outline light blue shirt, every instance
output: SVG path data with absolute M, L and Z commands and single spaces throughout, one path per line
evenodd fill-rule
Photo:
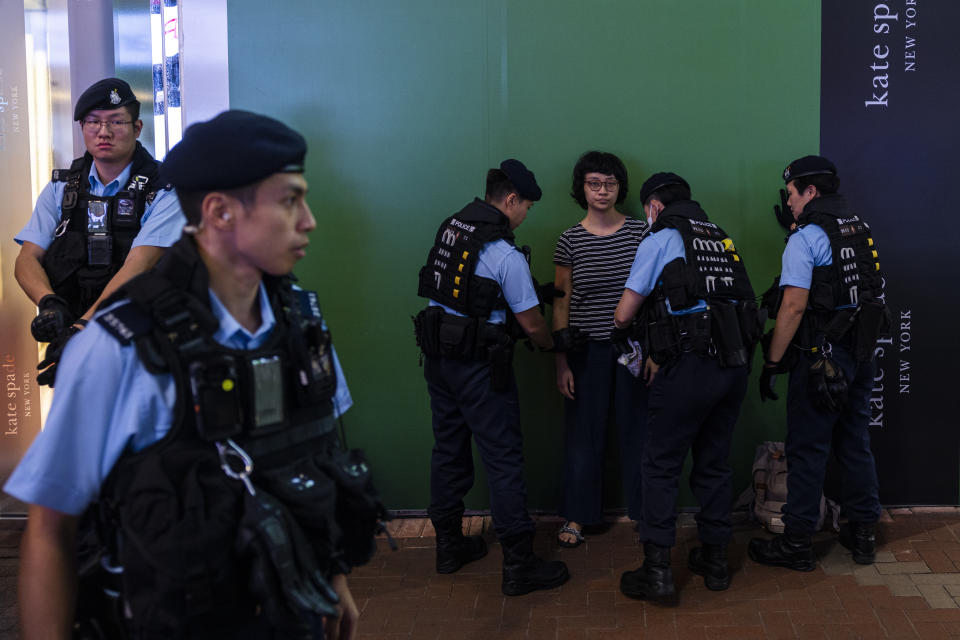
M 500 285 L 505 302 L 514 313 L 520 313 L 537 306 L 539 302 L 526 259 L 522 253 L 505 240 L 501 239 L 486 244 L 479 254 L 474 275 L 494 280 Z M 487 321 L 493 324 L 504 324 L 506 317 L 506 310 L 494 310 Z M 442 306 L 447 313 L 461 316 L 465 315 L 430 299 L 430 306 Z
M 169 247 L 179 239 L 186 221 L 174 190 L 160 190 L 152 203 L 147 206 L 141 219 L 141 227 L 130 248 L 142 246 Z M 66 182 L 49 182 L 41 192 L 32 215 L 26 225 L 14 238 L 18 244 L 28 241 L 46 250 L 53 241 L 56 229 L 61 220 L 63 195 Z M 91 195 L 99 197 L 113 196 L 128 185 L 132 167 L 132 162 L 112 181 L 105 185 L 100 181 L 95 165 L 91 165 L 88 177 Z
M 661 279 L 661 275 L 665 266 L 677 258 L 682 258 L 686 262 L 686 253 L 681 234 L 674 228 L 664 228 L 647 236 L 639 245 L 625 287 L 645 297 L 649 296 Z M 671 314 L 680 315 L 702 310 L 706 308 L 705 300 L 699 300 L 697 305 L 679 312 L 673 312 L 667 300 L 667 309 Z
M 809 290 L 811 286 L 814 267 L 832 265 L 832 252 L 828 236 L 821 226 L 809 224 L 804 226 L 790 236 L 783 254 L 780 286 L 793 286 Z
M 40 505 L 68 514 L 79 515 L 99 494 L 104 481 L 121 455 L 128 451 L 139 451 L 159 440 L 170 430 L 176 398 L 176 387 L 172 374 L 151 374 L 143 367 L 134 344 L 122 345 L 95 320 L 68 342 L 58 366 L 55 392 L 45 428 L 35 439 L 4 487 L 7 493 L 27 503 Z M 262 321 L 255 333 L 250 333 L 235 320 L 211 291 L 211 308 L 220 324 L 213 338 L 220 344 L 235 349 L 256 349 L 264 343 L 277 323 L 262 283 L 259 296 Z M 340 415 L 353 405 L 341 366 L 334 351 L 337 387 L 334 399 L 335 414 Z

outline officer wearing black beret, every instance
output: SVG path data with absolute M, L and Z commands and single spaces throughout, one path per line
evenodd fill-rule
M 488 171 L 485 200 L 476 199 L 441 224 L 420 275 L 418 294 L 430 301 L 415 319 L 417 340 L 425 357 L 424 372 L 431 401 L 435 442 L 431 463 L 431 498 L 428 512 L 437 534 L 436 572 L 451 573 L 488 553 L 483 537 L 462 534 L 463 499 L 474 483 L 471 437 L 475 440 L 488 475 L 493 523 L 504 552 L 502 590 L 505 595 L 519 595 L 560 585 L 570 577 L 564 562 L 543 560 L 533 553 L 534 524 L 527 512 L 517 388 L 511 365 L 514 341 L 522 333 L 543 350 L 554 349 L 554 339 L 538 307 L 538 295 L 524 254 L 515 246 L 513 233 L 542 194 L 533 174 L 519 160 L 511 159 Z
M 869 404 L 874 374 L 874 349 L 887 315 L 877 249 L 868 223 L 850 210 L 844 197 L 838 193 L 839 179 L 835 165 L 823 156 L 806 156 L 789 164 L 783 172 L 788 206 L 796 223 L 784 250 L 778 297 L 771 312 L 777 317 L 760 380 L 760 398 L 778 400 L 774 382 L 778 373 L 788 373 L 786 454 L 789 471 L 787 482 L 788 497 L 783 510 L 784 533 L 771 539 L 755 538 L 749 543 L 749 555 L 755 562 L 812 572 L 816 563 L 811 537 L 817 528 L 826 467 L 831 445 L 843 469 L 843 510 L 849 521 L 841 531 L 840 541 L 851 550 L 856 563 L 871 564 L 875 556 L 875 526 L 880 514 L 877 476 L 869 439 Z
M 132 277 L 150 268 L 180 235 L 184 222 L 175 194 L 157 179 L 159 165 L 137 140 L 143 126 L 139 116 L 140 105 L 128 83 L 113 77 L 94 83 L 78 98 L 73 117 L 80 125 L 87 153 L 72 162 L 70 169 L 54 171 L 52 180 L 41 192 L 30 220 L 14 239 L 22 246 L 15 265 L 15 276 L 26 294 L 38 305 L 39 313 L 30 326 L 35 340 L 49 343 L 37 379 L 40 384 L 53 384 L 60 355 L 68 339 L 85 326 L 99 303 Z
M 740 255 L 728 235 L 709 219 L 698 203 L 692 200 L 688 182 L 673 172 L 660 172 L 650 177 L 641 188 L 641 197 L 652 231 L 640 244 L 615 315 L 611 340 L 627 353 L 626 340 L 638 334 L 647 357 L 646 374 L 653 380 L 649 395 L 646 437 L 641 467 L 642 513 L 639 530 L 644 547 L 644 565 L 621 576 L 620 591 L 631 597 L 645 599 L 666 598 L 676 595 L 670 558 L 676 535 L 676 503 L 681 469 L 689 451 L 693 457 L 690 485 L 701 507 L 696 519 L 701 546 L 691 550 L 688 561 L 689 570 L 704 577 L 706 588 L 724 591 L 731 583 L 726 551 L 731 536 L 732 472 L 728 460 L 733 431 L 746 390 L 748 356 L 760 330 L 752 288 Z
M 150 270 L 123 286 L 67 348 L 47 424 L 5 486 L 6 491 L 31 505 L 22 558 L 21 599 L 24 632 L 31 637 L 68 637 L 75 570 L 70 551 L 78 517 L 96 499 L 104 537 L 103 561 L 80 566 L 123 568 L 121 598 L 104 609 L 124 614 L 118 619 L 97 617 L 96 625 L 115 629 L 108 637 L 276 638 L 353 637 L 359 613 L 347 584 L 346 572 L 369 559 L 383 512 L 360 452 L 344 451 L 334 421 L 353 404 L 315 293 L 293 287 L 290 272 L 305 253 L 316 222 L 305 199 L 308 187 L 303 175 L 306 143 L 301 135 L 273 118 L 242 111 L 229 111 L 188 128 L 182 141 L 168 153 L 161 178 L 175 185 L 189 223 L 180 241 Z M 97 573 L 83 575 L 78 624 L 87 625 L 103 590 Z

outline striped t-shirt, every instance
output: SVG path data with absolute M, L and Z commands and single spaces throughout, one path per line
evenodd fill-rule
M 621 297 L 641 238 L 647 227 L 646 222 L 628 216 L 619 230 L 607 236 L 598 236 L 589 232 L 580 223 L 562 233 L 558 240 L 553 260 L 556 265 L 572 267 L 572 293 L 570 301 L 569 326 L 578 328 L 592 340 L 608 340 L 613 326 L 614 313 Z

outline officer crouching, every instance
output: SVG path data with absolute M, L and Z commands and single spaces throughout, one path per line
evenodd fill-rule
M 784 533 L 771 539 L 755 538 L 749 544 L 748 553 L 755 562 L 813 572 L 816 563 L 811 537 L 817 528 L 826 467 L 831 445 L 843 469 L 843 512 L 850 521 L 841 529 L 840 542 L 851 550 L 856 563 L 871 564 L 875 557 L 875 527 L 880 515 L 877 475 L 869 438 L 869 403 L 874 377 L 874 348 L 888 318 L 875 242 L 867 222 L 849 209 L 844 197 L 838 193 L 839 181 L 834 163 L 820 156 L 806 156 L 791 163 L 782 173 L 788 196 L 787 203 L 797 224 L 789 237 L 783 254 L 779 298 L 772 307 L 777 321 L 765 355 L 766 362 L 760 380 L 760 398 L 776 400 L 775 375 L 788 372 L 786 457 L 788 462 L 787 499 L 783 511 Z
M 474 483 L 471 435 L 475 439 L 488 476 L 493 524 L 503 549 L 503 594 L 518 595 L 562 585 L 570 575 L 562 561 L 545 561 L 533 553 L 534 524 L 527 511 L 517 387 L 512 368 L 513 343 L 520 332 L 512 329 L 513 323 L 542 350 L 555 349 L 554 339 L 538 308 L 538 295 L 524 254 L 514 244 L 513 232 L 525 219 L 530 208 L 542 195 L 534 176 L 520 161 L 509 159 L 487 173 L 485 200 L 476 199 L 441 224 L 420 276 L 418 294 L 431 300 L 415 319 L 417 340 L 425 357 L 424 372 L 430 397 L 435 440 L 431 463 L 431 497 L 428 513 L 437 533 L 436 572 L 451 573 L 487 554 L 487 547 L 481 536 L 462 535 L 463 499 Z M 569 348 L 567 339 L 556 348 Z
M 305 199 L 307 184 L 303 176 L 306 142 L 298 133 L 272 118 L 243 111 L 226 111 L 210 121 L 192 125 L 168 155 L 161 175 L 175 186 L 189 224 L 183 236 L 153 269 L 125 285 L 67 347 L 48 421 L 7 484 L 5 491 L 30 504 L 20 575 L 21 616 L 25 637 L 68 637 L 73 619 L 77 569 L 72 550 L 79 515 L 95 501 L 104 541 L 96 567 L 105 566 L 115 581 L 108 588 L 82 588 L 79 632 L 114 624 L 107 637 L 290 638 L 352 637 L 359 616 L 344 574 L 371 557 L 379 518 L 384 515 L 361 454 L 342 450 L 333 420 L 353 404 L 315 294 L 292 286 L 291 270 L 304 255 L 316 222 Z M 88 619 L 84 601 L 103 593 L 114 594 L 113 619 Z
M 731 584 L 726 550 L 731 536 L 732 472 L 728 459 L 733 431 L 746 390 L 748 358 L 760 331 L 754 294 L 741 259 L 728 235 L 709 220 L 699 204 L 691 199 L 687 181 L 673 173 L 659 173 L 650 177 L 641 188 L 641 199 L 651 227 L 651 234 L 640 243 L 615 316 L 615 327 L 610 339 L 624 347 L 627 338 L 640 334 L 647 357 L 646 368 L 654 378 L 649 395 L 647 433 L 641 468 L 643 493 L 640 532 L 645 558 L 641 568 L 622 574 L 620 589 L 625 595 L 646 600 L 675 596 L 670 554 L 676 538 L 676 501 L 681 470 L 688 451 L 692 451 L 691 489 L 701 506 L 696 519 L 701 547 L 690 550 L 689 570 L 704 577 L 706 588 L 723 591 Z M 631 327 L 639 310 L 638 330 Z

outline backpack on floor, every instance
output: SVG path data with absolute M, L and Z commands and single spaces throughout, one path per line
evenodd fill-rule
M 782 518 L 782 507 L 787 503 L 787 488 L 788 466 L 783 442 L 766 441 L 757 446 L 752 471 L 752 484 L 739 499 L 737 504 L 749 504 L 751 516 L 772 533 L 782 533 L 784 529 Z M 821 494 L 817 531 L 822 528 L 829 512 L 832 520 L 831 524 L 836 531 L 839 527 L 839 506 Z

